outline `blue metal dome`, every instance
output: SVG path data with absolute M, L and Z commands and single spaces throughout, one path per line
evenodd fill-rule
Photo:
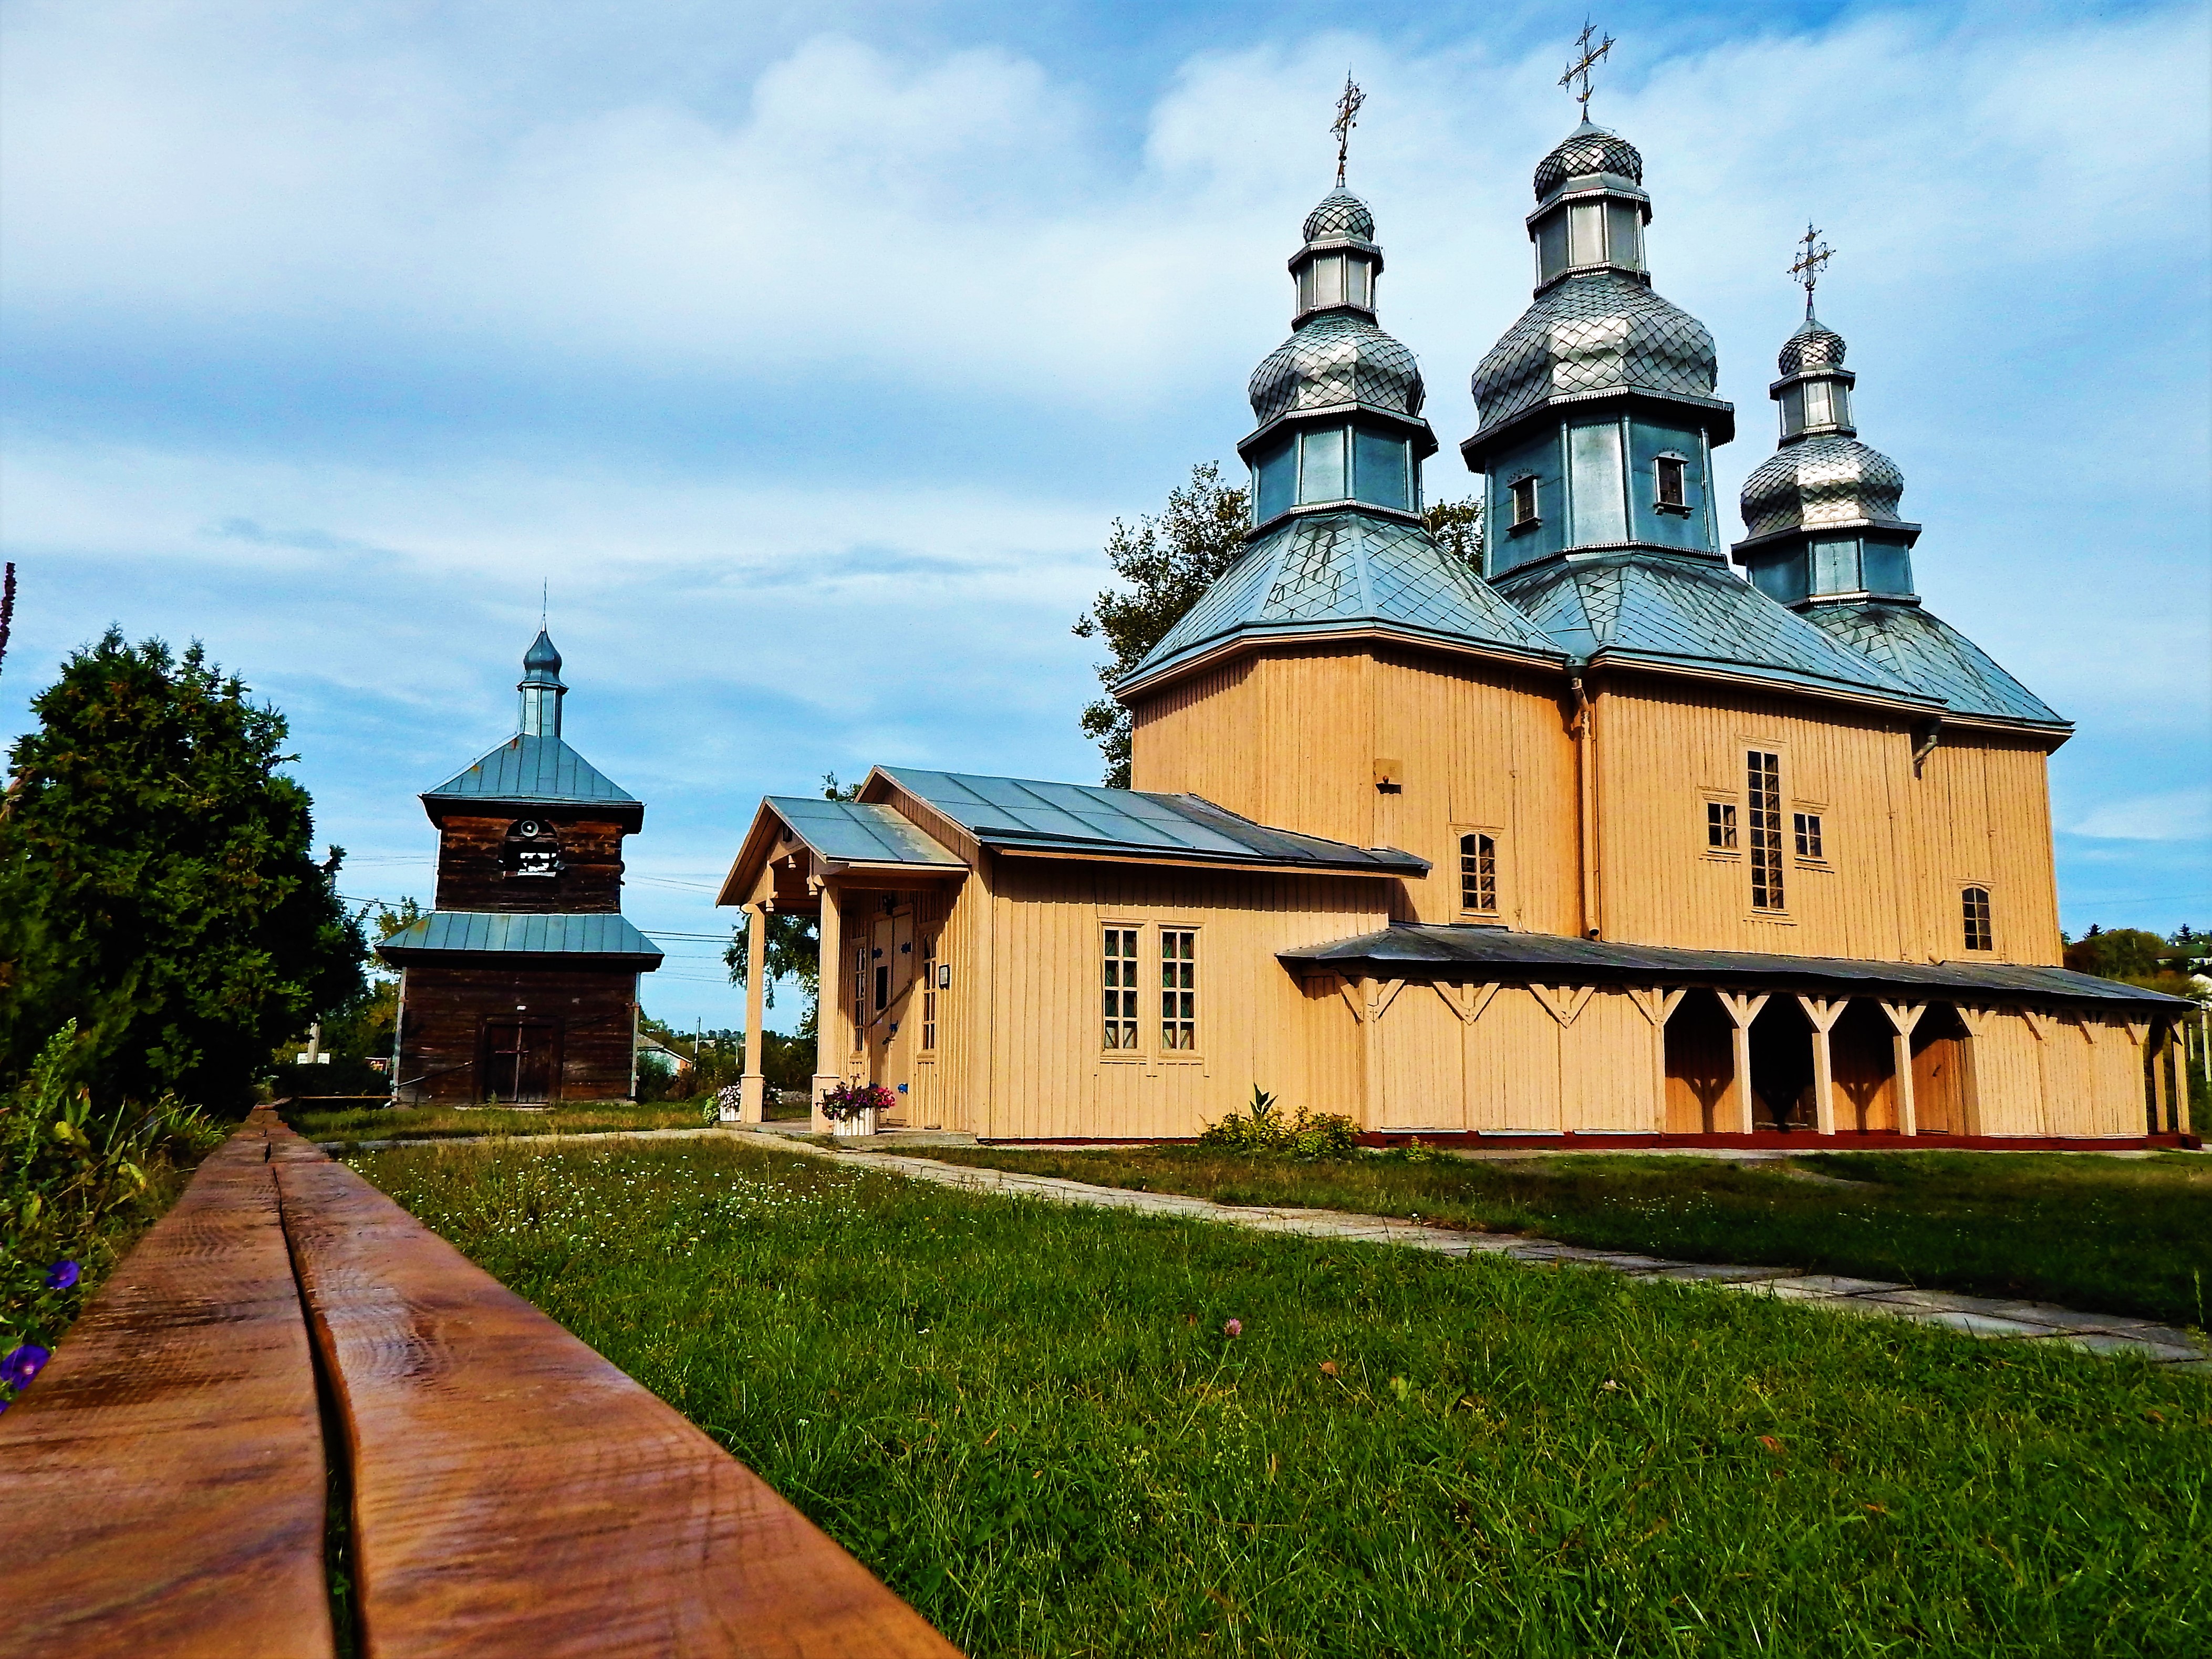
M 1413 352 L 1365 317 L 1342 311 L 1313 316 L 1261 362 L 1251 377 L 1248 392 L 1256 422 L 1263 426 L 1288 413 L 1356 404 L 1418 418 L 1425 398 L 1425 386 Z
M 522 663 L 526 675 L 544 673 L 557 677 L 562 665 L 562 659 L 545 630 L 542 629 L 526 653 Z

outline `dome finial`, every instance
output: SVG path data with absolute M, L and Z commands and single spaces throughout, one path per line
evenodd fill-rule
M 1590 74 L 1595 65 L 1607 56 L 1614 41 L 1608 34 L 1593 49 L 1591 37 L 1596 31 L 1586 15 L 1585 25 L 1577 39 L 1578 58 L 1569 65 L 1557 84 L 1568 88 L 1581 106 L 1583 121 L 1589 122 L 1588 104 L 1594 90 Z M 1581 83 L 1578 91 L 1571 85 L 1578 76 Z
M 1814 321 L 1814 293 L 1819 279 L 1833 256 L 1833 250 L 1820 239 L 1820 234 L 1808 220 L 1807 232 L 1799 240 L 1800 250 L 1789 272 L 1793 280 L 1804 289 L 1806 295 L 1806 317 L 1808 323 Z
M 1336 104 L 1336 117 L 1329 130 L 1338 137 L 1336 188 L 1345 189 L 1349 135 L 1357 122 L 1357 114 L 1365 100 L 1365 94 L 1354 81 L 1348 65 L 1344 89 Z

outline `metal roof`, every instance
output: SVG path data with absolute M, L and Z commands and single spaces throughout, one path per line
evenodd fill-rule
M 1285 963 L 1392 978 L 1423 976 L 1462 979 L 1471 973 L 1516 982 L 1664 981 L 1832 989 L 1856 994 L 1966 994 L 1995 1001 L 2027 1000 L 2118 1008 L 2133 1005 L 2146 1012 L 2192 1009 L 2194 1004 L 2142 988 L 2054 967 L 1953 963 L 1925 963 L 1801 957 L 1620 944 L 1472 926 L 1395 924 L 1383 931 L 1279 954 Z
M 1918 605 L 1871 600 L 1814 605 L 1804 613 L 1810 623 L 1926 694 L 1942 698 L 1950 711 L 1963 715 L 2066 729 L 2071 726 L 1955 629 Z
M 635 799 L 608 780 L 559 737 L 518 734 L 490 750 L 469 767 L 421 797 L 425 801 L 605 804 L 642 809 Z
M 1619 270 L 1603 270 L 1574 275 L 1543 291 L 1482 361 L 1471 380 L 1480 421 L 1475 443 L 1553 400 L 1631 390 L 1693 403 L 1733 419 L 1731 405 L 1716 398 L 1717 356 L 1711 335 L 1700 322 L 1652 290 L 1646 281 Z
M 1355 511 L 1298 517 L 1255 540 L 1141 661 L 1123 684 L 1139 681 L 1232 636 L 1298 635 L 1378 628 L 1459 647 L 1471 646 L 1556 662 L 1559 647 L 1459 559 L 1445 552 L 1422 527 Z
M 444 952 L 509 953 L 634 961 L 647 971 L 659 965 L 664 954 L 623 916 L 614 913 L 495 913 L 437 910 L 378 944 L 377 953 L 389 962 L 402 963 Z
M 1721 667 L 1816 689 L 1847 688 L 1901 701 L 1928 702 L 1934 696 L 1838 641 L 1713 562 L 1625 554 L 1549 562 L 1499 578 L 1499 591 L 1543 628 L 1554 645 L 1582 660 L 1604 655 L 1695 668 Z
M 1100 787 L 878 767 L 876 772 L 949 819 L 988 848 L 1018 851 L 1048 851 L 1138 857 L 1162 861 L 1294 866 L 1357 873 L 1425 875 L 1429 862 L 1395 848 L 1364 848 L 1258 824 L 1194 795 L 1145 793 Z
M 807 796 L 769 796 L 765 802 L 819 859 L 846 863 L 886 863 L 962 869 L 968 867 L 961 859 L 888 805 Z

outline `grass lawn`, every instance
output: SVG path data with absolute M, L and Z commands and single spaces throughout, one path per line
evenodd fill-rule
M 1229 1203 L 1297 1206 L 1402 1216 L 1486 1231 L 1525 1232 L 1587 1246 L 1632 1249 L 1691 1261 L 1785 1266 L 2203 1325 L 2212 1290 L 2212 1157 L 2180 1152 L 2135 1160 L 2078 1154 L 1834 1153 L 1753 1165 L 1690 1158 L 1613 1154 L 1482 1161 L 1443 1157 L 1415 1163 L 1369 1154 L 1347 1163 L 1303 1163 L 1188 1146 L 1111 1151 L 930 1148 L 932 1158 L 1115 1186 L 1189 1194 Z
M 560 1134 L 629 1130 L 703 1127 L 705 1102 L 666 1102 L 646 1103 L 615 1101 L 563 1104 L 537 1111 L 496 1108 L 363 1108 L 320 1111 L 285 1109 L 280 1115 L 299 1134 L 315 1141 L 354 1143 L 371 1139 Z
M 1712 1289 L 1425 1254 L 968 1194 L 730 1141 L 403 1149 L 357 1156 L 356 1165 L 489 1269 L 698 1422 L 830 1531 L 971 1654 L 1387 1656 L 2105 1654 L 2202 1651 L 2212 1626 L 2212 1385 L 2142 1364 L 1832 1315 Z

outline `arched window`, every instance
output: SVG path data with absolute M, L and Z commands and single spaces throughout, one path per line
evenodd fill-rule
M 1990 951 L 1994 950 L 1990 893 L 1986 888 L 1969 885 L 1962 890 L 1965 948 L 1969 951 Z
M 510 877 L 549 878 L 557 876 L 562 869 L 559 836 L 555 825 L 543 819 L 522 819 L 511 823 L 501 848 L 501 864 L 505 873 Z
M 1493 836 L 1473 832 L 1460 838 L 1462 911 L 1493 915 L 1498 910 L 1495 841 Z

